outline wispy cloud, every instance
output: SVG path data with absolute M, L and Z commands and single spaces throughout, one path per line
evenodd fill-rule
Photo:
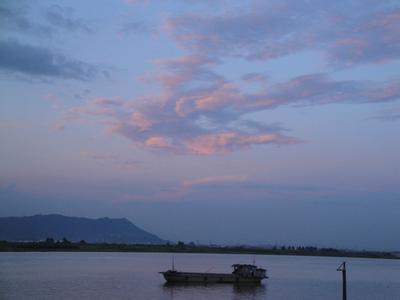
M 129 193 L 122 194 L 119 201 L 141 201 L 145 202 L 158 201 L 180 201 L 188 199 L 199 199 L 203 193 L 210 195 L 210 190 L 213 190 L 212 194 L 217 198 L 227 194 L 233 199 L 235 198 L 234 194 L 239 193 L 241 198 L 252 199 L 259 199 L 267 196 L 282 197 L 286 197 L 289 195 L 305 195 L 310 196 L 333 194 L 335 191 L 327 187 L 312 186 L 297 184 L 285 184 L 269 183 L 255 180 L 244 175 L 213 175 L 198 178 L 183 180 L 178 184 L 167 187 L 162 187 L 155 191 L 152 188 L 152 192 L 135 194 Z
M 177 42 L 188 50 L 214 57 L 237 56 L 252 60 L 267 60 L 291 54 L 308 49 L 316 50 L 326 54 L 331 63 L 346 65 L 351 64 L 369 62 L 382 62 L 400 58 L 400 42 L 398 37 L 400 8 L 396 2 L 390 1 L 342 1 L 331 3 L 321 0 L 311 1 L 301 0 L 259 1 L 244 2 L 239 9 L 227 9 L 220 13 L 185 13 L 168 19 L 165 27 Z
M 64 29 L 70 31 L 78 31 L 86 33 L 92 33 L 95 31 L 89 25 L 87 21 L 83 20 L 82 18 L 78 18 L 74 16 L 74 9 L 70 7 L 66 7 L 57 5 L 52 5 L 54 6 L 49 7 L 45 15 L 47 21 L 52 25 L 58 28 Z
M 0 3 L 0 31 L 15 34 L 22 34 L 36 38 L 38 37 L 50 39 L 54 38 L 61 30 L 66 31 L 73 32 L 94 33 L 95 30 L 89 21 L 75 16 L 74 8 L 57 5 L 52 5 L 43 11 L 40 6 L 32 7 L 21 2 L 10 3 L 4 2 L 6 3 Z M 32 17 L 36 13 L 44 18 Z
M 228 132 L 209 134 L 201 135 L 189 140 L 186 146 L 190 154 L 205 155 L 211 155 L 225 153 L 258 144 L 294 144 L 300 142 L 294 138 L 284 137 L 279 134 L 266 133 L 254 134 L 246 134 L 232 131 L 234 132 Z
M 111 162 L 120 168 L 128 170 L 135 170 L 141 165 L 140 161 L 134 160 L 129 160 L 121 158 L 119 155 L 110 154 L 84 151 L 86 152 L 82 152 L 82 156 L 85 157 L 95 160 L 102 161 L 107 161 Z
M 4 0 L 0 4 L 0 31 L 7 32 L 18 33 L 27 35 L 32 36 L 44 38 L 48 38 L 53 37 L 54 31 L 50 26 L 38 23 L 31 20 L 28 13 L 29 10 L 27 6 L 16 4 L 18 3 L 7 4 Z
M 82 61 L 69 58 L 61 54 L 44 47 L 25 44 L 10 39 L 8 40 L 0 40 L 0 70 L 8 72 L 15 72 L 30 76 L 55 77 L 67 79 L 85 80 L 89 80 L 95 77 L 99 72 L 98 68 L 94 65 Z
M 181 183 L 174 187 L 160 191 L 150 195 L 138 195 L 126 194 L 122 195 L 121 200 L 124 201 L 163 201 L 170 200 L 174 201 L 181 200 L 185 196 L 189 194 L 198 187 L 217 186 L 230 186 L 236 183 L 244 182 L 247 180 L 247 176 L 239 175 L 221 175 L 217 176 L 209 176 L 195 179 L 187 180 L 182 181 Z

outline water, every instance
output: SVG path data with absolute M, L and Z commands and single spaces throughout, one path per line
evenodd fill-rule
M 0 253 L 0 299 L 156 299 L 230 299 L 311 300 L 315 299 L 334 300 L 341 300 L 341 273 L 335 270 L 344 259 L 341 258 L 281 256 L 256 255 L 256 264 L 267 268 L 269 277 L 261 286 L 208 285 L 166 285 L 159 272 L 170 268 L 172 254 L 165 253 L 71 253 L 51 252 L 49 253 Z M 356 259 L 346 258 L 348 271 L 348 300 L 400 300 L 400 260 Z M 234 263 L 251 263 L 254 256 L 248 255 L 203 254 L 175 254 L 175 264 L 178 269 L 185 270 L 220 272 L 231 272 L 230 265 Z

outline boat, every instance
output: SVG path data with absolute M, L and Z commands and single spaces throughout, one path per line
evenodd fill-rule
M 260 268 L 254 265 L 246 264 L 232 264 L 233 269 L 232 273 L 211 273 L 189 272 L 181 272 L 174 269 L 174 267 L 170 270 L 163 272 L 158 272 L 163 275 L 167 283 L 205 283 L 203 284 L 212 283 L 248 283 L 259 284 L 263 279 L 268 278 L 266 274 L 266 269 Z

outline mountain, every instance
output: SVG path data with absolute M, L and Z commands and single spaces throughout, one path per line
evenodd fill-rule
M 0 240 L 13 241 L 39 241 L 48 238 L 52 238 L 58 240 L 65 238 L 71 241 L 101 242 L 116 243 L 142 243 L 161 244 L 166 242 L 154 234 L 149 233 L 138 227 L 125 218 L 119 219 L 104 218 L 94 219 L 75 217 L 71 217 L 55 214 L 50 215 L 39 215 L 23 217 L 4 217 L 0 218 Z

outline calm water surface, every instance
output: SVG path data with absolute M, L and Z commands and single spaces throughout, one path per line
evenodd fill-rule
M 164 253 L 55 253 L 0 253 L 0 299 L 207 299 L 228 299 L 311 300 L 315 299 L 334 300 L 341 299 L 341 274 L 335 270 L 344 259 L 338 258 L 281 256 L 256 255 L 256 264 L 268 268 L 269 279 L 259 286 L 209 285 L 178 285 L 166 285 L 159 272 L 170 268 L 172 254 Z M 348 264 L 348 300 L 400 300 L 400 260 L 354 259 L 345 258 Z M 230 272 L 232 263 L 252 263 L 253 255 L 198 254 L 176 254 L 175 265 L 179 270 L 210 272 Z

